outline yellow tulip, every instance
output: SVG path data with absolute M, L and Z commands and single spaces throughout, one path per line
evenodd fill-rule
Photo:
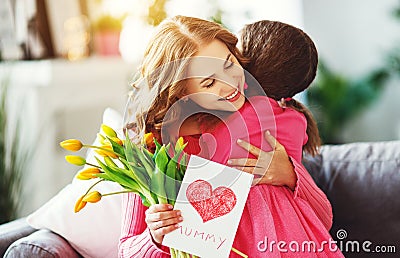
M 154 144 L 154 137 L 153 133 L 149 132 L 151 133 L 147 133 L 144 135 L 144 139 L 143 140 L 146 145 L 146 146 L 150 146 Z
M 81 166 L 86 164 L 86 160 L 82 157 L 73 155 L 68 155 L 66 156 L 65 157 L 66 161 L 74 165 Z
M 67 150 L 72 151 L 78 151 L 82 148 L 83 144 L 82 145 L 81 141 L 74 139 L 71 139 L 63 141 L 60 144 L 61 147 Z
M 82 200 L 86 202 L 95 203 L 101 200 L 102 196 L 100 192 L 96 191 L 92 191 L 94 192 L 91 192 L 85 195 L 85 196 Z
M 116 143 L 120 145 L 121 147 L 123 145 L 123 141 L 117 137 L 110 137 L 111 139 L 112 140 Z
M 98 149 L 95 151 L 100 155 L 104 157 L 110 157 L 115 159 L 118 158 L 118 155 L 114 153 L 111 145 L 104 145 L 100 147 L 104 149 Z M 102 150 L 105 149 L 109 149 L 111 151 L 106 150 Z
M 77 201 L 74 208 L 74 212 L 76 213 L 83 209 L 86 206 L 87 202 L 85 201 L 83 201 L 83 199 L 85 196 L 86 195 L 82 196 L 77 200 Z
M 76 177 L 77 178 L 81 180 L 87 180 L 95 178 L 98 178 L 94 175 L 101 173 L 100 169 L 93 167 L 88 167 L 90 168 L 83 169 L 79 171 Z
M 180 149 L 184 144 L 184 142 L 183 137 L 179 137 L 177 141 L 177 145 Z
M 97 137 L 96 141 L 98 142 L 102 145 L 106 144 L 106 140 L 107 140 L 102 134 L 98 133 L 97 132 Z
M 117 135 L 115 131 L 110 127 L 104 124 L 101 125 L 101 129 L 108 137 L 112 138 L 113 137 L 117 137 Z

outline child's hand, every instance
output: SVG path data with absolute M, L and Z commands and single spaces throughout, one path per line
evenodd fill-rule
M 266 130 L 265 137 L 272 148 L 272 151 L 266 152 L 242 140 L 238 141 L 237 144 L 257 157 L 257 159 L 242 158 L 240 159 L 232 159 L 228 161 L 228 165 L 254 175 L 254 179 L 253 184 L 269 184 L 279 186 L 287 186 L 293 190 L 295 189 L 296 181 L 297 180 L 293 165 L 290 160 L 284 147 Z
M 145 221 L 150 231 L 154 241 L 158 244 L 161 244 L 163 239 L 166 234 L 171 232 L 178 228 L 178 223 L 182 221 L 183 219 L 180 211 L 176 210 L 171 210 L 173 209 L 172 205 L 168 204 L 155 204 L 150 206 L 148 210 L 146 210 L 146 214 Z

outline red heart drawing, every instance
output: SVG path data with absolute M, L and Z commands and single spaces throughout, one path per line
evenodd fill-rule
M 229 188 L 222 186 L 218 187 L 212 191 L 212 186 L 207 181 L 201 180 L 196 180 L 189 185 L 186 191 L 186 195 L 188 199 L 191 204 L 202 218 L 203 222 L 204 223 L 210 220 L 224 215 L 230 212 L 234 207 L 236 203 L 236 196 L 234 192 Z

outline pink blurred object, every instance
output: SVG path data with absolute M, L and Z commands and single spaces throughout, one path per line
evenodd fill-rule
M 105 32 L 95 33 L 94 36 L 94 48 L 96 53 L 100 55 L 107 56 L 115 56 L 120 55 L 119 50 L 119 46 L 120 32 L 111 31 L 107 31 Z

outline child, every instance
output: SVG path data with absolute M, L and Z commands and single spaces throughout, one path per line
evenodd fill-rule
M 166 115 L 180 99 L 184 103 L 197 105 L 204 110 L 210 109 L 231 112 L 241 108 L 245 102 L 243 93 L 245 82 L 243 70 L 240 65 L 242 61 L 240 53 L 236 48 L 237 38 L 231 33 L 216 23 L 190 17 L 176 16 L 160 24 L 145 53 L 144 60 L 141 67 L 141 78 L 144 83 L 140 84 L 140 80 L 133 85 L 137 88 L 134 98 L 132 118 L 133 124 L 131 125 L 139 136 L 150 131 L 159 136 L 163 126 L 176 124 L 164 120 Z M 161 204 L 153 205 L 147 208 L 143 205 L 139 196 L 131 193 L 123 196 L 123 222 L 119 248 L 119 257 L 169 257 L 169 249 L 161 244 L 164 235 L 176 229 L 179 222 L 183 219 L 178 211 L 167 205 Z M 190 154 L 196 154 L 203 124 L 199 123 L 199 116 L 194 115 L 187 118 L 173 136 L 183 136 L 189 144 L 185 150 Z M 305 181 L 299 177 L 296 191 L 303 199 L 312 198 L 318 205 L 320 211 L 324 211 L 328 221 L 330 217 L 330 206 L 326 198 L 311 181 L 306 189 L 302 185 Z M 272 163 L 292 168 L 290 173 L 300 175 L 308 173 L 294 159 L 291 165 L 287 155 L 280 155 L 280 158 L 272 158 Z M 189 58 L 206 57 L 213 60 L 220 60 L 220 62 L 205 66 L 196 66 L 194 62 L 187 62 Z M 207 75 L 212 74 L 218 79 L 210 78 L 205 78 L 203 69 L 207 69 Z M 292 185 L 293 181 L 284 179 L 280 184 L 285 185 Z M 172 110 L 173 118 L 179 116 L 179 110 Z M 257 250 L 257 246 L 252 246 L 252 252 L 261 255 Z M 228 81 L 237 88 L 235 90 L 223 80 Z M 215 93 L 208 96 L 202 98 L 202 93 Z M 207 123 L 211 121 L 202 119 Z M 260 163 L 266 162 L 260 159 Z M 269 173 L 275 173 L 269 169 Z M 234 92 L 235 98 L 231 97 Z
M 211 133 L 213 139 L 208 136 L 203 137 L 204 145 L 209 147 L 208 153 L 213 153 L 209 159 L 224 164 L 238 165 L 228 161 L 228 159 L 236 159 L 247 155 L 243 150 L 235 144 L 237 140 L 244 139 L 264 151 L 269 149 L 262 137 L 264 131 L 269 130 L 286 149 L 290 157 L 300 163 L 303 149 L 313 155 L 317 154 L 320 143 L 317 126 L 310 112 L 301 104 L 292 98 L 296 94 L 306 89 L 313 80 L 316 74 L 318 58 L 317 51 L 312 41 L 302 30 L 281 22 L 263 20 L 246 26 L 242 31 L 242 52 L 248 62 L 245 66 L 248 70 L 260 84 L 269 98 L 262 96 L 251 96 L 237 112 L 227 118 Z M 234 244 L 236 248 L 251 256 L 258 254 L 253 251 L 256 245 L 264 247 L 268 257 L 275 257 L 286 256 L 297 257 L 302 254 L 308 257 L 343 257 L 340 251 L 335 252 L 326 247 L 320 252 L 289 251 L 288 244 L 293 241 L 300 245 L 305 241 L 313 241 L 318 249 L 323 243 L 327 244 L 331 238 L 328 231 L 332 223 L 317 212 L 311 199 L 307 200 L 300 198 L 286 187 L 262 184 L 252 187 L 239 225 Z M 287 252 L 280 251 L 277 247 L 271 249 L 267 243 L 284 241 L 284 248 Z M 254 78 L 248 78 L 249 90 L 256 88 Z M 303 174 L 302 176 L 310 180 L 309 175 Z M 254 175 L 262 178 L 264 175 Z

